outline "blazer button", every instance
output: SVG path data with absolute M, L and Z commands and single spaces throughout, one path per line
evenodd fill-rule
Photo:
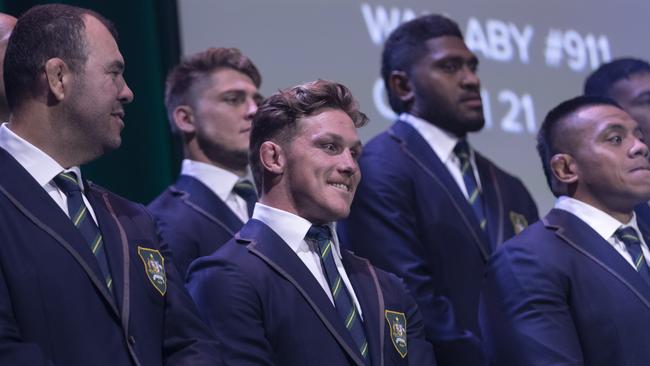
M 136 341 L 134 337 L 132 335 L 128 337 L 128 341 L 130 345 L 135 345 Z

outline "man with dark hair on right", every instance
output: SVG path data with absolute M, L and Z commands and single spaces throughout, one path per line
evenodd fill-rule
M 147 206 L 156 219 L 160 234 L 173 250 L 173 261 L 184 276 L 190 263 L 196 258 L 210 254 L 231 238 L 249 218 L 257 196 L 248 167 L 248 152 L 251 121 L 262 98 L 258 91 L 261 81 L 261 75 L 252 61 L 235 48 L 210 48 L 183 59 L 170 73 L 167 77 L 165 102 L 172 131 L 181 139 L 185 157 L 178 180 Z
M 489 263 L 481 299 L 480 321 L 482 333 L 491 362 L 495 365 L 531 366 L 566 365 L 608 366 L 615 365 L 644 366 L 650 364 L 650 254 L 648 248 L 650 228 L 636 218 L 634 207 L 650 198 L 650 166 L 648 149 L 638 123 L 612 100 L 593 96 L 581 96 L 561 103 L 547 114 L 538 134 L 538 150 L 550 189 L 557 198 L 554 208 L 543 218 L 503 245 L 492 257 Z
M 619 58 L 602 65 L 596 70 L 586 79 L 584 87 L 584 94 L 588 95 L 605 97 L 613 99 L 629 114 L 638 122 L 645 136 L 650 136 L 650 64 L 646 61 L 634 58 Z
M 610 98 L 617 102 L 621 107 L 637 121 L 646 138 L 650 138 L 650 64 L 644 60 L 633 58 L 619 58 L 602 65 L 586 79 L 583 94 Z M 648 201 L 637 206 L 635 210 L 639 219 L 650 223 L 650 205 Z
M 458 24 L 442 15 L 426 15 L 402 24 L 387 38 L 382 56 L 382 74 L 392 109 L 400 115 L 395 124 L 368 143 L 359 161 L 363 177 L 349 217 L 339 228 L 343 241 L 357 254 L 369 258 L 372 263 L 403 278 L 416 299 L 424 317 L 428 339 L 434 343 L 439 365 L 481 365 L 485 362 L 478 337 L 477 308 L 484 269 L 490 255 L 501 243 L 538 219 L 536 206 L 527 190 L 519 180 L 503 171 L 472 148 L 467 139 L 467 134 L 481 130 L 484 125 L 477 57 L 466 47 Z

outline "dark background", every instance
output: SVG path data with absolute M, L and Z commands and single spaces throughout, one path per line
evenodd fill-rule
M 0 0 L 0 11 L 17 17 L 34 5 L 49 3 L 63 3 L 91 9 L 103 15 L 114 23 L 119 33 L 118 44 L 126 62 L 125 79 L 135 95 L 134 101 L 125 107 L 125 128 L 122 133 L 122 147 L 83 167 L 84 177 L 134 201 L 147 203 L 160 193 L 177 175 L 181 158 L 180 145 L 172 137 L 169 131 L 164 104 L 164 80 L 168 70 L 178 62 L 180 54 L 176 0 L 118 0 L 104 1 L 98 0 L 66 1 Z

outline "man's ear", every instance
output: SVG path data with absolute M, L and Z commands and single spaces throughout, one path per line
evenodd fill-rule
M 577 182 L 579 177 L 579 170 L 575 160 L 571 155 L 564 153 L 560 153 L 553 156 L 550 161 L 550 167 L 551 171 L 555 177 L 558 181 L 567 185 L 572 184 Z
M 414 94 L 412 84 L 406 72 L 400 70 L 396 70 L 391 72 L 388 83 L 392 93 L 404 103 L 407 104 L 411 102 L 414 97 Z
M 177 129 L 183 133 L 194 133 L 196 129 L 194 115 L 193 110 L 190 106 L 186 105 L 180 105 L 175 108 L 172 114 L 173 122 Z
M 260 158 L 261 164 L 264 170 L 276 175 L 280 175 L 284 172 L 286 164 L 286 153 L 284 149 L 278 144 L 272 141 L 266 141 L 261 144 L 260 149 Z
M 45 62 L 44 69 L 45 67 L 45 78 L 51 95 L 58 101 L 62 101 L 67 93 L 69 93 L 72 86 L 73 75 L 68 65 L 61 58 L 51 58 Z

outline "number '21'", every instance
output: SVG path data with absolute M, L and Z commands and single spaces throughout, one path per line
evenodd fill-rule
M 506 106 L 506 112 L 499 122 L 500 127 L 505 133 L 520 134 L 525 132 L 534 133 L 537 131 L 535 118 L 534 105 L 531 95 L 526 93 L 519 95 L 508 89 L 504 89 L 498 93 L 497 98 L 500 103 Z M 493 124 L 492 117 L 491 99 L 487 90 L 483 89 L 481 92 L 483 103 L 484 114 L 487 128 L 491 128 Z

